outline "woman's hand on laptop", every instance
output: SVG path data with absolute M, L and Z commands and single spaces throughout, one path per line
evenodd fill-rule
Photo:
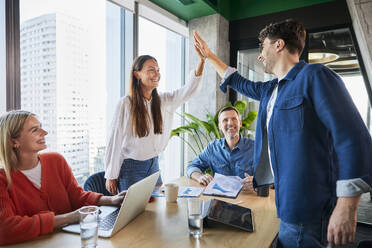
M 122 202 L 127 192 L 128 191 L 122 191 L 122 192 L 116 195 L 112 196 L 101 196 L 98 201 L 97 204 L 98 206 L 107 205 L 120 205 Z
M 54 218 L 54 228 L 60 228 L 69 224 L 77 223 L 79 221 L 80 217 L 79 213 L 79 209 L 76 210 L 68 213 L 67 213 L 59 215 L 55 215 Z
M 128 191 L 123 191 L 118 194 L 114 196 L 111 196 L 112 204 L 113 205 L 120 205 L 124 199 L 127 192 Z

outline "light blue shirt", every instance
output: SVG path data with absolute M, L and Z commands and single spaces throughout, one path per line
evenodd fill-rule
M 197 172 L 202 173 L 209 168 L 212 170 L 213 174 L 217 173 L 229 176 L 238 176 L 245 179 L 244 173 L 248 173 L 249 175 L 253 175 L 253 161 L 254 145 L 254 141 L 248 138 L 241 137 L 237 145 L 231 150 L 229 148 L 226 142 L 225 138 L 215 140 L 209 143 L 202 153 L 198 156 L 188 165 L 187 170 L 187 176 L 190 177 L 193 172 Z

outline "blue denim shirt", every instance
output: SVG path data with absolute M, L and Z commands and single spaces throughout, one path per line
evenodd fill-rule
M 238 176 L 245 179 L 244 173 L 248 173 L 249 175 L 253 175 L 253 161 L 254 141 L 248 138 L 241 137 L 237 145 L 236 145 L 231 151 L 226 143 L 225 138 L 215 140 L 209 143 L 202 153 L 198 156 L 188 165 L 187 170 L 187 176 L 190 177 L 192 173 L 196 171 L 201 173 L 211 167 L 213 174 L 217 173 L 229 176 Z
M 265 143 L 269 143 L 276 193 L 277 216 L 287 223 L 319 223 L 331 211 L 336 199 L 336 181 L 360 178 L 370 186 L 372 182 L 371 162 L 372 158 L 372 139 L 342 81 L 338 75 L 326 67 L 320 64 L 309 64 L 300 60 L 287 74 L 278 86 L 278 94 L 274 107 L 267 135 L 266 131 L 266 108 L 274 87 L 278 83 L 277 79 L 266 82 L 253 82 L 246 79 L 236 72 L 230 75 L 220 86 L 221 90 L 225 92 L 228 86 L 253 99 L 260 101 L 256 132 L 254 160 L 255 181 L 257 185 L 271 183 L 264 178 L 256 177 L 257 171 L 267 163 L 264 158 L 268 158 Z

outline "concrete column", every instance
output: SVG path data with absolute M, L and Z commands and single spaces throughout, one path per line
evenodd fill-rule
M 201 36 L 207 43 L 212 51 L 227 64 L 229 64 L 229 58 L 230 48 L 228 40 L 228 22 L 225 18 L 218 14 L 208 16 L 194 19 L 189 22 L 189 30 L 190 34 L 189 43 L 189 68 L 195 68 L 198 62 L 198 58 L 194 50 L 193 31 L 197 30 Z M 203 75 L 203 86 L 200 94 L 189 101 L 187 105 L 187 111 L 203 119 L 208 112 L 214 113 L 217 109 L 227 103 L 228 99 L 228 96 L 218 89 L 221 79 L 207 59 Z
M 371 86 L 372 88 L 372 59 L 371 61 L 372 55 L 372 0 L 347 0 L 349 10 L 352 20 L 354 29 L 362 57 Z
M 229 23 L 225 18 L 218 14 L 208 16 L 194 19 L 189 21 L 189 30 L 190 34 L 189 43 L 189 68 L 195 68 L 198 62 L 198 58 L 194 50 L 193 39 L 193 31 L 197 30 L 201 36 L 220 59 L 227 64 L 229 64 L 230 48 L 228 40 L 228 33 Z M 210 113 L 215 114 L 217 110 L 228 102 L 228 95 L 219 90 L 219 86 L 221 79 L 211 64 L 207 60 L 205 66 L 203 74 L 203 85 L 199 94 L 188 101 L 185 108 L 185 111 L 203 120 L 206 120 L 206 114 Z M 188 148 L 185 144 L 185 167 L 195 156 Z

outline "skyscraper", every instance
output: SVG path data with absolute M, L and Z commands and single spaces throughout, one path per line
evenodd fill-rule
M 83 182 L 89 174 L 89 142 L 88 109 L 88 68 L 87 31 L 77 18 L 59 13 L 43 15 L 29 20 L 21 24 L 20 36 L 21 54 L 21 103 L 22 109 L 31 111 L 37 114 L 45 130 L 50 133 L 45 137 L 48 145 L 48 151 L 57 151 L 63 155 L 71 167 L 75 176 L 79 183 Z

